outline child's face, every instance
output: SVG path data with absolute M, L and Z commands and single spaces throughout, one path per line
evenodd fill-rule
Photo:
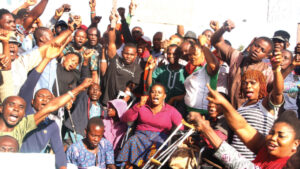
M 108 110 L 108 117 L 112 118 L 115 117 L 116 117 L 117 111 L 116 113 L 116 109 L 112 106 L 110 106 L 110 108 Z
M 216 118 L 219 114 L 217 109 L 217 105 L 213 103 L 210 102 L 208 105 L 208 109 L 209 115 L 211 118 Z

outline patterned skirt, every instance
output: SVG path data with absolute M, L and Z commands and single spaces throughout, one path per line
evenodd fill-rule
M 151 156 L 155 153 L 157 148 L 166 140 L 167 136 L 166 134 L 158 132 L 146 131 L 136 131 L 136 133 L 128 139 L 128 140 L 121 151 L 120 151 L 118 156 L 116 160 L 118 164 L 119 163 L 123 163 L 120 165 L 124 165 L 126 161 L 127 162 L 128 162 L 139 167 L 143 166 Z

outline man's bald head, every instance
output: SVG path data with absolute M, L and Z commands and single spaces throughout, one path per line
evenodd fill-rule
M 4 136 L 0 136 L 0 152 L 18 152 L 19 150 L 19 145 L 17 140 L 13 137 L 6 135 Z

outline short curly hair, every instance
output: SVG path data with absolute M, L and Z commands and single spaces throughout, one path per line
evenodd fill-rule
M 259 99 L 261 99 L 267 96 L 268 92 L 267 94 L 267 85 L 265 77 L 261 71 L 255 70 L 247 70 L 242 76 L 241 82 L 245 81 L 247 79 L 252 79 L 256 80 L 259 84 L 260 88 L 259 93 Z M 243 98 L 245 98 L 242 87 L 240 89 L 240 96 Z

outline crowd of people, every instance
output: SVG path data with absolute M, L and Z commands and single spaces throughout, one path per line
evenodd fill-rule
M 283 30 L 275 31 L 273 37 L 254 37 L 247 48 L 238 50 L 231 46 L 230 41 L 223 38 L 223 34 L 232 31 L 235 27 L 234 21 L 228 20 L 221 24 L 217 21 L 211 21 L 207 29 L 198 35 L 192 31 L 185 31 L 183 25 L 177 25 L 177 31 L 167 40 L 163 40 L 163 33 L 158 31 L 154 35 L 152 40 L 143 32 L 143 28 L 137 26 L 130 29 L 130 23 L 137 7 L 135 1 L 130 2 L 128 16 L 123 8 L 113 7 L 109 18 L 110 22 L 105 32 L 100 32 L 98 28 L 102 17 L 96 15 L 96 0 L 89 0 L 91 25 L 83 25 L 81 15 L 70 15 L 68 21 L 60 20 L 62 14 L 71 11 L 71 5 L 65 4 L 54 11 L 54 16 L 48 21 L 42 21 L 38 18 L 43 14 L 49 0 L 26 0 L 23 5 L 12 11 L 0 8 L 0 101 L 1 105 L 0 126 L 0 152 L 41 153 L 51 153 L 55 155 L 55 165 L 57 169 L 76 168 L 127 169 L 142 168 L 150 158 L 166 140 L 173 130 L 185 120 L 195 127 L 196 132 L 183 142 L 172 155 L 164 168 L 182 169 L 181 168 L 195 169 L 199 167 L 230 168 L 236 169 L 247 168 L 275 169 L 280 168 L 292 169 L 300 167 L 300 126 L 298 105 L 300 105 L 299 88 L 300 42 L 293 51 L 288 50 L 290 34 Z M 182 125 L 180 134 L 186 132 L 187 128 Z

